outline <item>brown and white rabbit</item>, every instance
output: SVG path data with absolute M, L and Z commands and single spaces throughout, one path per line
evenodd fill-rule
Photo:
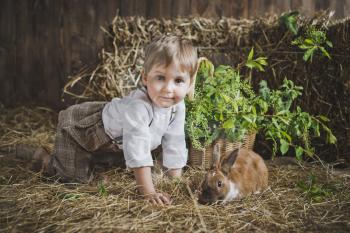
M 237 198 L 240 198 L 253 193 L 257 193 L 266 189 L 268 185 L 268 170 L 262 158 L 256 153 L 251 150 L 242 148 L 234 151 L 220 159 L 220 149 L 219 144 L 214 145 L 213 162 L 211 169 L 207 173 L 201 187 L 201 192 L 199 196 L 199 203 L 204 204 L 210 204 L 219 201 L 225 203 Z

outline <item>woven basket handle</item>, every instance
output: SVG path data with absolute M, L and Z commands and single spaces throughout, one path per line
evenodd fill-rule
M 191 83 L 190 91 L 188 93 L 188 98 L 191 102 L 194 98 L 195 86 L 197 73 L 199 69 L 200 65 L 200 64 L 203 60 L 207 60 L 207 61 L 209 60 L 205 57 L 202 57 L 198 58 L 196 70 L 194 74 L 193 81 L 192 85 Z

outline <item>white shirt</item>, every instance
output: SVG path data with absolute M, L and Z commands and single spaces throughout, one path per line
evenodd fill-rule
M 187 153 L 184 130 L 185 118 L 185 104 L 183 100 L 179 103 L 169 108 L 161 108 L 153 105 L 147 94 L 146 90 L 143 88 L 131 92 L 130 95 L 123 98 L 115 98 L 110 102 L 105 105 L 102 114 L 102 118 L 106 134 L 116 141 L 123 141 L 120 147 L 123 151 L 127 167 L 131 168 L 149 166 L 153 166 L 153 162 L 151 154 L 151 150 L 155 149 L 162 143 L 163 155 L 163 166 L 169 169 L 175 169 L 185 167 L 187 160 Z

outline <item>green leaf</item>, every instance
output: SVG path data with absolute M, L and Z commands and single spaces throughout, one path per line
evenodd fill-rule
M 305 50 L 307 50 L 313 48 L 313 46 L 305 45 L 303 44 L 298 47 Z
M 304 152 L 308 155 L 306 156 L 312 157 L 314 155 L 314 151 L 311 149 L 304 149 Z
M 224 119 L 223 114 L 224 113 L 220 112 L 220 118 L 219 116 L 220 121 L 223 121 Z
M 294 11 L 290 13 L 284 13 L 280 18 L 280 22 L 282 22 L 287 28 L 288 29 L 295 35 L 297 35 L 298 30 L 297 23 L 297 18 L 296 18 L 299 13 L 296 11 Z
M 246 66 L 251 69 L 255 68 L 257 63 L 255 61 L 251 60 L 250 60 L 246 62 Z
M 316 47 L 311 48 L 313 49 L 308 49 L 304 54 L 303 59 L 306 61 L 310 60 L 309 59 L 310 57 L 312 62 L 312 56 Z
M 292 139 L 292 138 L 289 134 L 284 131 L 281 131 L 281 133 L 286 139 L 287 137 L 288 142 L 291 143 Z
M 282 110 L 278 112 L 277 111 L 276 115 L 283 115 L 289 112 L 288 110 Z
M 322 52 L 327 58 L 331 59 L 330 55 L 329 54 L 325 49 L 325 48 L 321 46 L 319 47 Z
M 266 62 L 267 58 L 265 57 L 260 57 L 256 59 L 255 60 L 255 61 L 264 66 L 268 65 L 267 60 Z
M 333 46 L 332 42 L 327 40 L 326 43 L 328 46 L 332 48 Z
M 313 40 L 309 39 L 305 39 L 304 41 L 306 45 L 307 44 L 313 46 L 314 44 Z
M 290 119 L 285 119 L 285 117 L 281 116 L 277 117 L 286 125 L 290 125 L 289 124 Z
M 225 129 L 230 129 L 234 127 L 234 120 L 232 119 L 228 119 L 228 120 L 224 122 L 223 127 Z
M 323 121 L 325 122 L 329 122 L 330 121 L 328 117 L 327 119 L 327 117 L 323 115 L 319 115 L 318 117 Z
M 100 184 L 99 182 L 98 188 L 98 192 L 99 196 L 104 197 L 108 196 L 107 190 L 104 184 L 101 182 Z
M 289 143 L 282 139 L 281 138 L 280 143 L 281 143 L 280 150 L 283 156 L 289 149 Z
M 226 102 L 229 102 L 230 101 L 230 97 L 227 95 L 223 93 L 221 95 Z
M 290 43 L 293 45 L 297 45 L 300 44 L 298 40 L 294 40 Z
M 295 152 L 296 158 L 299 162 L 300 161 L 302 160 L 302 156 L 304 151 L 302 147 L 298 146 L 295 147 Z
M 58 194 L 58 198 L 59 198 L 63 200 L 69 201 L 73 201 L 77 200 L 82 196 L 81 194 L 71 193 L 60 193 Z
M 262 66 L 258 63 L 256 63 L 256 68 L 257 66 L 258 70 L 262 72 L 265 71 L 263 67 L 264 66 Z
M 253 123 L 253 119 L 252 119 L 247 116 L 243 115 L 242 118 L 243 118 L 250 123 Z
M 329 131 L 328 142 L 332 144 L 335 144 L 337 141 L 336 137 L 333 135 L 331 131 Z
M 254 51 L 254 47 L 252 47 L 249 53 L 247 60 L 249 61 L 253 59 Z

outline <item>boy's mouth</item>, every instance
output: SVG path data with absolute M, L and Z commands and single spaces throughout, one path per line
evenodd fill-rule
M 174 99 L 175 98 L 169 97 L 162 97 L 161 95 L 160 99 L 167 101 L 173 101 Z

